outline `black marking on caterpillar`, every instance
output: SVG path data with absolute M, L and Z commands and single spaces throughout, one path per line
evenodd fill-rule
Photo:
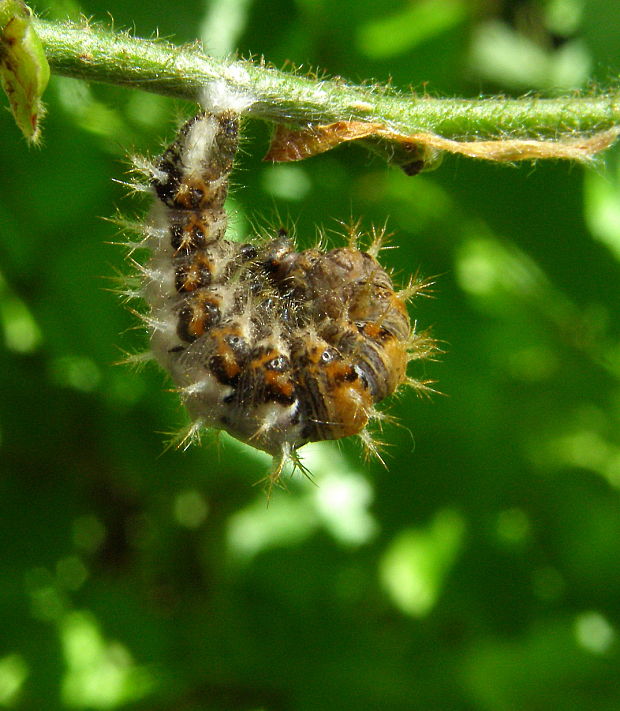
M 370 420 L 382 417 L 374 406 L 405 383 L 424 390 L 427 384 L 406 377 L 407 361 L 425 356 L 434 348 L 430 338 L 413 333 L 405 302 L 426 286 L 414 280 L 404 291 L 396 293 L 389 276 L 376 260 L 384 235 L 376 233 L 368 252 L 358 250 L 356 230 L 351 231 L 348 245 L 327 251 L 315 248 L 299 252 L 283 229 L 269 239 L 243 244 L 225 239 L 228 218 L 223 207 L 238 140 L 239 114 L 226 110 L 215 113 L 203 111 L 186 122 L 162 156 L 144 169 L 156 198 L 141 245 L 151 250 L 148 264 L 140 269 L 144 284 L 139 295 L 148 303 L 149 313 L 142 318 L 149 327 L 153 356 L 172 377 L 194 422 L 190 436 L 204 427 L 219 429 L 275 457 L 270 482 L 276 482 L 287 459 L 302 468 L 295 451 L 308 442 L 335 439 L 357 434 L 375 454 L 377 450 L 365 427 Z

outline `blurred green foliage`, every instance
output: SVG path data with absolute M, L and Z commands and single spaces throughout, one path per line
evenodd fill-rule
M 405 281 L 412 271 L 437 276 L 434 299 L 414 303 L 414 316 L 444 342 L 445 356 L 416 373 L 436 379 L 444 395 L 421 401 L 408 392 L 389 408 L 402 425 L 385 427 L 387 468 L 362 462 L 356 444 L 308 446 L 303 461 L 316 473 L 316 486 L 298 475 L 267 504 L 257 482 L 269 468 L 265 458 L 228 440 L 187 451 L 164 450 L 165 435 L 184 421 L 161 373 L 114 367 L 123 349 L 138 349 L 144 340 L 104 280 L 124 268 L 113 227 L 99 216 L 144 211 L 112 178 L 124 180 L 126 151 L 155 153 L 174 132 L 175 120 L 193 110 L 160 97 L 51 77 L 42 149 L 28 149 L 7 111 L 0 112 L 2 155 L 0 178 L 0 541 L 0 709 L 129 709 L 191 711 L 439 710 L 444 711 L 617 711 L 620 703 L 620 152 L 589 170 L 566 164 L 502 167 L 448 157 L 436 172 L 410 178 L 351 145 L 293 166 L 263 164 L 270 128 L 251 121 L 234 181 L 235 230 L 263 220 L 293 222 L 302 245 L 314 242 L 317 224 L 331 229 L 359 214 L 367 225 L 388 223 L 398 248 L 383 254 Z M 180 42 L 202 37 L 208 50 L 263 55 L 272 63 L 318 67 L 355 81 L 372 79 L 439 95 L 519 92 L 618 83 L 620 12 L 607 0 L 388 0 L 234 0 L 168 2 L 40 0 L 33 8 L 48 18 L 85 14 L 150 37 L 156 32 Z

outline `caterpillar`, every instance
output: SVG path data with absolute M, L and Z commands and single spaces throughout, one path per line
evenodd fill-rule
M 328 250 L 319 247 L 298 251 L 284 228 L 246 243 L 226 239 L 228 218 L 224 205 L 239 138 L 239 113 L 230 110 L 202 111 L 182 125 L 172 144 L 152 163 L 140 165 L 155 201 L 138 245 L 149 250 L 148 262 L 139 268 L 142 286 L 134 293 L 146 302 L 149 311 L 141 316 L 149 330 L 152 355 L 170 375 L 193 422 L 189 438 L 205 427 L 220 430 L 274 456 L 270 485 L 277 482 L 287 460 L 303 469 L 296 451 L 307 442 L 334 440 L 357 434 L 371 451 L 377 449 L 365 426 L 371 421 L 384 417 L 375 407 L 404 383 L 423 391 L 429 385 L 406 375 L 408 361 L 427 356 L 433 349 L 432 339 L 413 330 L 405 302 L 427 286 L 414 278 L 402 292 L 396 292 L 389 275 L 376 260 L 384 237 L 378 232 L 367 251 L 359 250 L 357 230 L 351 229 L 347 245 Z

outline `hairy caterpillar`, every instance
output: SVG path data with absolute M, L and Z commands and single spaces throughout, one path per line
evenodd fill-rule
M 151 252 L 147 264 L 140 268 L 142 285 L 137 295 L 146 301 L 150 310 L 142 317 L 149 329 L 153 356 L 172 378 L 193 421 L 190 436 L 205 426 L 221 430 L 275 457 L 270 483 L 276 482 L 287 459 L 302 467 L 295 452 L 307 442 L 337 439 L 358 433 L 371 451 L 375 445 L 365 429 L 369 420 L 381 418 L 375 405 L 405 383 L 424 390 L 426 383 L 406 377 L 407 362 L 428 355 L 434 346 L 428 337 L 413 333 L 405 302 L 426 286 L 413 280 L 403 292 L 395 293 L 390 277 L 377 261 L 383 235 L 376 235 L 367 252 L 358 250 L 356 231 L 351 231 L 348 245 L 327 251 L 315 248 L 299 252 L 283 229 L 271 236 L 246 243 L 226 240 L 227 216 L 224 207 L 230 174 L 238 144 L 239 116 L 235 110 L 203 111 L 185 123 L 163 155 L 153 163 L 142 167 L 156 198 L 140 244 Z

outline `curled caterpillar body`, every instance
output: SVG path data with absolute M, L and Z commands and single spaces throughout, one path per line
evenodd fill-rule
M 271 238 L 244 244 L 226 239 L 227 216 L 224 207 L 238 136 L 238 116 L 234 111 L 202 112 L 183 125 L 174 142 L 148 171 L 156 201 L 143 239 L 152 256 L 142 271 L 144 278 L 142 293 L 151 310 L 144 319 L 150 330 L 153 355 L 170 374 L 196 425 L 225 430 L 233 436 L 273 455 L 277 462 L 271 480 L 276 481 L 284 461 L 296 458 L 295 451 L 307 442 L 334 439 L 361 433 L 370 419 L 379 416 L 374 406 L 407 381 L 407 361 L 418 357 L 431 341 L 414 336 L 404 300 L 395 293 L 390 277 L 375 259 L 378 246 L 365 253 L 354 244 L 326 251 L 317 248 L 298 251 L 283 229 Z

